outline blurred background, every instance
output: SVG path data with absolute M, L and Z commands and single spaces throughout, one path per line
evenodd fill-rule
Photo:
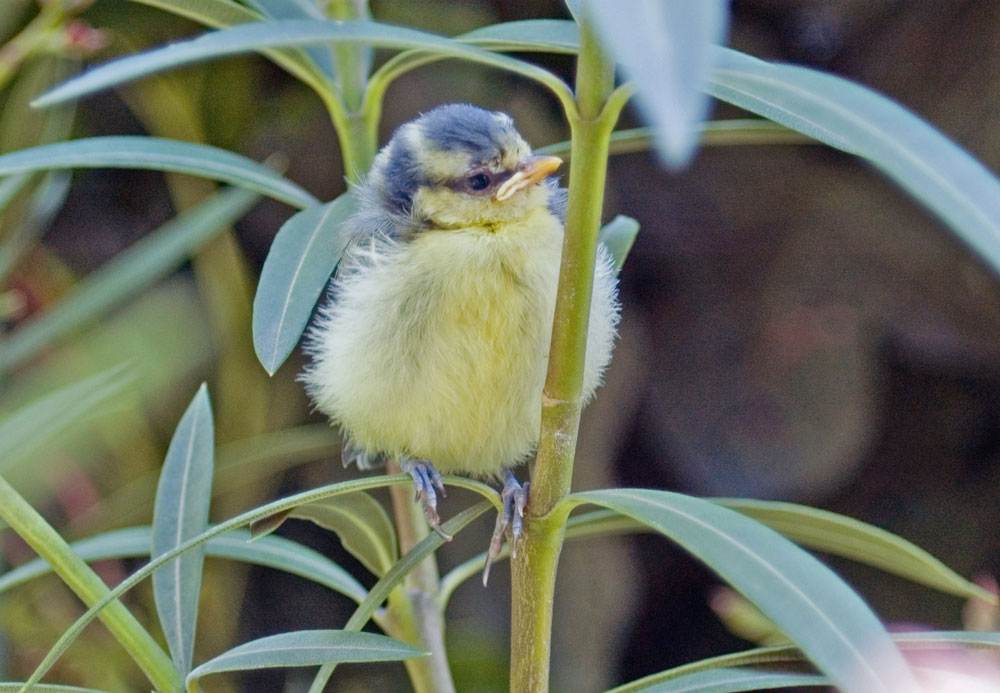
M 621 275 L 623 311 L 620 340 L 605 386 L 585 414 L 575 487 L 661 487 L 700 495 L 780 499 L 817 505 L 878 525 L 917 543 L 967 577 L 1000 572 L 1000 286 L 994 276 L 938 222 L 862 162 L 819 145 L 705 147 L 688 170 L 670 175 L 647 153 L 612 158 L 605 218 L 621 213 L 638 218 L 642 230 Z M 268 200 L 169 276 L 40 347 L 10 356 L 17 336 L 143 236 L 214 189 L 214 183 L 129 170 L 85 170 L 27 178 L 0 223 L 0 416 L 72 381 L 124 362 L 134 377 L 119 398 L 15 464 L 0 461 L 0 471 L 71 540 L 150 520 L 157 471 L 176 422 L 201 381 L 210 383 L 219 445 L 213 519 L 223 519 L 281 494 L 358 474 L 340 467 L 338 437 L 310 408 L 295 378 L 304 363 L 299 354 L 269 379 L 253 354 L 248 320 L 256 279 L 272 238 L 292 209 Z M 124 0 L 101 0 L 69 11 L 63 45 L 21 61 L 16 51 L 0 50 L 0 152 L 76 136 L 150 134 L 213 144 L 262 160 L 278 153 L 287 163 L 286 174 L 325 201 L 344 191 L 344 177 L 330 120 L 315 94 L 262 58 L 234 58 L 177 71 L 88 99 L 72 109 L 32 112 L 26 102 L 91 61 L 101 61 L 202 31 L 191 22 Z M 919 3 L 894 0 L 734 0 L 729 44 L 760 58 L 804 64 L 854 79 L 900 101 L 998 172 L 1000 156 L 1000 3 L 990 0 Z M 748 647 L 711 609 L 723 603 L 712 575 L 660 537 L 634 536 L 568 543 L 560 567 L 554 640 L 553 690 L 594 691 L 694 659 Z M 291 629 L 340 627 L 353 610 L 350 601 L 293 575 L 208 560 L 196 662 L 248 639 Z M 525 137 L 537 147 L 569 137 L 557 106 L 546 92 L 511 75 L 445 61 L 410 73 L 390 87 L 381 141 L 401 123 L 442 102 L 465 101 L 511 113 Z M 485 591 L 475 579 L 458 590 L 449 612 L 448 646 L 460 690 L 506 690 L 508 583 L 501 567 Z M 18 588 L 0 601 L 6 680 L 23 678 L 82 609 L 51 576 Z M 449 35 L 501 20 L 566 16 L 560 2 L 371 1 L 374 18 Z M 829 560 L 891 624 L 960 628 L 963 602 L 856 565 Z M 59 663 L 51 679 L 124 691 L 141 689 L 142 677 L 101 626 L 95 626 Z M 305 690 L 312 673 L 279 671 L 206 681 L 207 691 Z M 337 673 L 338 690 L 407 690 L 402 667 L 346 667 Z M 329 533 L 291 521 L 280 532 L 318 548 L 371 584 L 371 579 Z M 440 553 L 444 569 L 484 549 L 492 523 L 483 519 Z M 0 7 L 0 40 L 10 41 L 39 13 L 36 0 L 5 0 Z M 14 566 L 32 555 L 9 531 L 3 535 L 3 562 Z M 156 618 L 147 584 L 129 602 L 141 618 Z M 120 560 L 99 565 L 103 578 L 114 583 L 136 566 Z M 533 59 L 571 79 L 571 59 L 536 55 Z M 457 491 L 441 507 L 446 518 L 473 501 Z M 737 110 L 716 104 L 713 118 L 744 117 Z M 640 124 L 627 113 L 621 127 Z

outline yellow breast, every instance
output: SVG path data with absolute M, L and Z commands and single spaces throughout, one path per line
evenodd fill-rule
M 540 401 L 552 323 L 562 232 L 558 221 L 543 207 L 518 220 L 488 227 L 424 232 L 407 244 L 359 249 L 350 260 L 352 266 L 335 284 L 335 301 L 324 310 L 311 339 L 314 362 L 303 378 L 317 406 L 341 426 L 357 447 L 375 452 L 429 459 L 441 472 L 463 472 L 488 477 L 525 458 L 534 448 L 540 424 Z

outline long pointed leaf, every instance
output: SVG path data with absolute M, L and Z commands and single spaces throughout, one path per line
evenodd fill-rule
M 368 494 L 362 492 L 342 496 L 298 507 L 292 511 L 290 517 L 309 520 L 337 534 L 345 548 L 375 575 L 381 576 L 389 569 L 398 557 L 398 553 L 395 530 L 382 505 Z
M 735 668 L 737 669 L 719 669 L 697 672 L 668 681 L 628 689 L 632 691 L 647 693 L 736 693 L 803 686 L 829 686 L 829 679 L 822 675 Z
M 214 457 L 214 429 L 207 387 L 202 384 L 174 432 L 163 466 L 154 504 L 151 549 L 151 556 L 156 558 L 204 532 L 207 527 Z M 157 611 L 175 664 L 184 675 L 191 669 L 204 555 L 203 549 L 197 548 L 180 557 L 166 568 L 153 574 L 153 590 Z
M 335 563 L 318 552 L 295 541 L 279 536 L 262 537 L 252 542 L 249 532 L 239 530 L 209 540 L 204 546 L 206 557 L 228 559 L 276 569 L 299 576 L 327 587 L 360 603 L 368 593 L 359 582 Z M 73 543 L 71 547 L 80 558 L 89 562 L 112 559 L 148 557 L 150 552 L 151 527 L 130 527 L 112 531 Z M 34 559 L 0 576 L 0 593 L 51 572 L 51 567 L 43 559 Z
M 842 78 L 797 66 L 771 64 L 732 50 L 720 48 L 709 91 L 713 96 L 769 118 L 833 146 L 866 158 L 941 218 L 957 235 L 985 258 L 995 271 L 1000 271 L 1000 181 L 985 167 L 923 120 L 887 98 Z
M 762 647 L 696 661 L 653 674 L 612 689 L 607 693 L 635 693 L 652 690 L 654 685 L 678 680 L 696 673 L 728 668 L 741 667 L 772 666 L 779 664 L 805 663 L 805 658 L 799 650 L 792 646 Z M 961 631 L 927 631 L 893 634 L 893 639 L 903 651 L 940 651 L 947 652 L 966 647 L 973 648 L 1000 649 L 1000 633 L 985 633 Z
M 640 111 L 655 130 L 658 150 L 667 164 L 676 167 L 683 165 L 690 159 L 698 140 L 698 126 L 707 116 L 709 100 L 702 91 L 708 80 L 715 55 L 715 45 L 724 39 L 728 15 L 728 3 L 723 0 L 620 0 L 614 3 L 593 0 L 584 3 L 584 15 L 593 20 L 593 28 L 610 54 L 615 56 L 627 76 L 636 86 L 636 98 Z
M 560 79 L 548 71 L 526 62 L 487 51 L 430 33 L 368 21 L 328 21 L 282 20 L 239 25 L 206 34 L 200 37 L 118 60 L 93 69 L 45 94 L 34 102 L 34 106 L 47 106 L 73 99 L 156 72 L 213 58 L 271 48 L 318 45 L 336 42 L 357 43 L 383 48 L 416 49 L 437 53 L 447 57 L 461 58 L 517 73 L 546 85 L 561 98 L 568 98 L 568 89 Z
M 41 146 L 0 155 L 0 176 L 39 170 L 106 167 L 115 168 L 136 168 L 183 173 L 218 180 L 249 189 L 299 208 L 304 208 L 318 204 L 318 200 L 302 188 L 265 166 L 249 158 L 213 146 L 147 136 L 109 136 L 74 140 Z
M 598 241 L 606 246 L 613 258 L 616 272 L 620 271 L 631 249 L 639 230 L 639 222 L 633 218 L 622 215 L 618 215 L 600 229 Z
M 746 499 L 712 499 L 717 503 L 760 521 L 798 544 L 870 565 L 890 573 L 950 594 L 996 602 L 995 596 L 960 576 L 926 551 L 900 537 L 872 525 L 838 514 L 797 504 Z
M 357 208 L 357 201 L 350 192 L 329 203 L 308 209 L 293 216 L 279 229 L 263 266 L 253 306 L 253 337 L 256 354 L 266 370 L 273 375 L 295 347 L 308 322 L 317 301 L 330 279 L 349 241 L 351 231 L 343 224 Z
M 105 312 L 166 275 L 182 263 L 186 257 L 247 211 L 258 198 L 254 193 L 236 188 L 216 194 L 160 227 L 77 284 L 73 292 L 51 310 L 25 324 L 11 335 L 0 339 L 0 371 L 5 371 L 32 357 L 36 352 Z
M 911 672 L 874 614 L 834 573 L 779 534 L 739 514 L 703 500 L 666 491 L 619 489 L 580 493 L 570 496 L 570 503 L 589 502 L 629 515 L 671 538 L 708 565 L 792 638 L 816 666 L 848 693 L 868 693 L 916 689 Z
M 232 649 L 197 667 L 187 678 L 188 691 L 197 691 L 197 679 L 210 674 L 267 668 L 312 666 L 330 663 L 399 661 L 428 654 L 407 644 L 383 635 L 335 630 L 310 630 L 284 633 L 254 640 Z
M 21 460 L 47 441 L 85 417 L 90 416 L 122 392 L 130 379 L 125 367 L 116 367 L 89 377 L 60 389 L 20 408 L 0 419 L 0 474 Z
M 96 689 L 53 684 L 35 684 L 31 690 L 40 693 L 107 693 Z M 0 684 L 0 693 L 17 693 L 23 689 L 24 684 L 19 682 L 4 682 Z

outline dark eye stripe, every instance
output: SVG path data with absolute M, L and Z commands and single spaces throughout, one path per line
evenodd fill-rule
M 467 174 L 461 177 L 448 179 L 441 183 L 446 187 L 456 191 L 474 195 L 484 195 L 492 194 L 495 189 L 513 175 L 514 171 L 509 171 L 495 172 L 484 169 L 474 169 Z M 474 190 L 470 189 L 469 182 L 470 178 L 478 174 L 486 175 L 492 181 L 489 185 L 481 190 Z

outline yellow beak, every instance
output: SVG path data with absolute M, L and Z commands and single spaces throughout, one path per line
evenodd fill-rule
M 560 158 L 553 156 L 530 156 L 519 166 L 517 171 L 498 188 L 494 195 L 494 199 L 498 201 L 506 200 L 516 193 L 540 181 L 555 171 L 563 163 Z

